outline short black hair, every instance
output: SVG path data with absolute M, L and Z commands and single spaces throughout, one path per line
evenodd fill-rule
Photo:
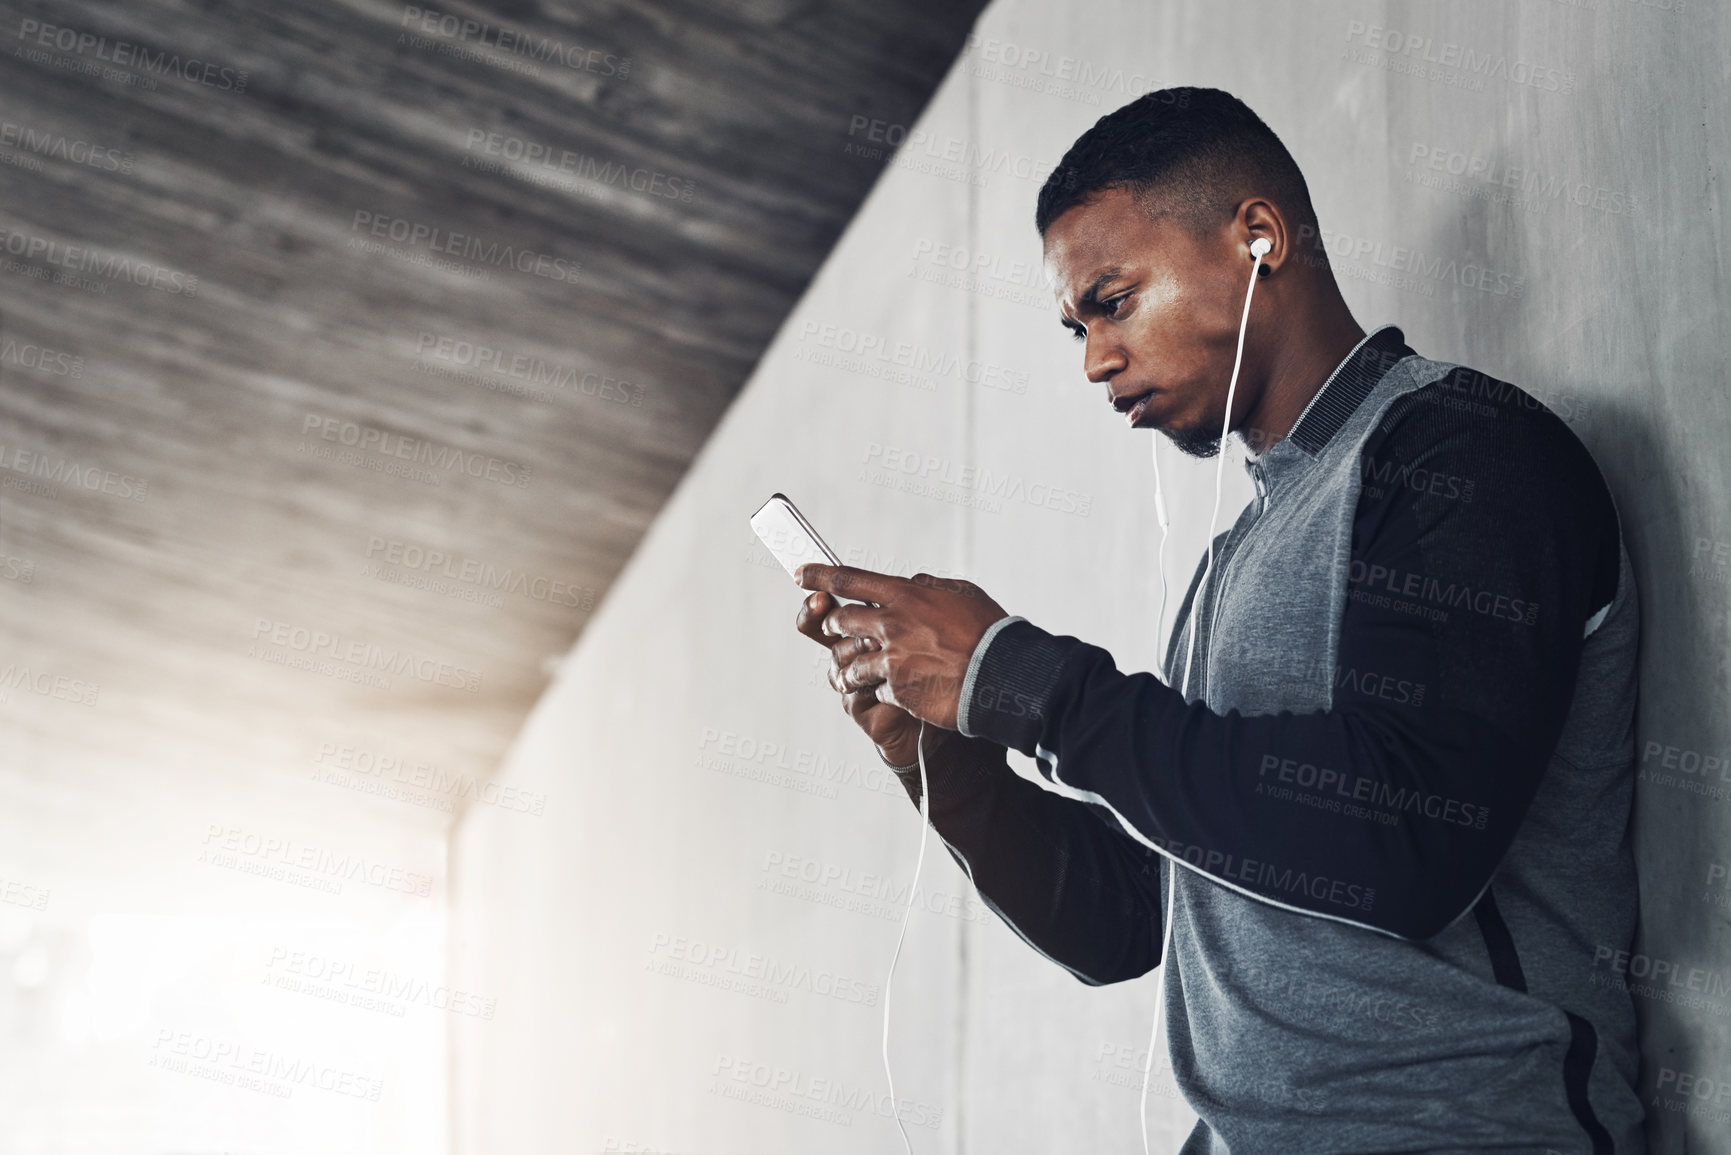
M 1060 215 L 1114 187 L 1131 191 L 1152 217 L 1174 217 L 1195 236 L 1224 224 L 1236 210 L 1242 192 L 1252 189 L 1276 203 L 1294 226 L 1317 226 L 1306 183 L 1294 159 L 1272 130 L 1243 102 L 1225 91 L 1210 88 L 1174 87 L 1150 92 L 1102 117 L 1073 143 L 1038 193 L 1034 223 L 1041 236 Z

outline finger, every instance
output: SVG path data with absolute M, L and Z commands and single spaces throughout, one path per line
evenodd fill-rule
M 887 639 L 884 633 L 885 623 L 891 612 L 885 609 L 855 604 L 847 604 L 839 606 L 824 617 L 822 629 L 828 634 L 872 638 L 881 643 Z
M 839 671 L 861 654 L 868 652 L 877 647 L 877 643 L 872 639 L 849 636 L 843 636 L 839 640 L 831 639 L 830 652 L 833 670 Z
M 827 646 L 833 641 L 831 637 L 824 635 L 822 627 L 824 617 L 836 604 L 830 594 L 822 592 L 815 592 L 807 596 L 802 602 L 796 617 L 796 627 L 798 631 L 811 639 Z
M 828 674 L 830 686 L 845 697 L 854 696 L 863 696 L 870 702 L 880 680 L 864 675 L 857 676 L 852 685 L 844 681 L 846 669 L 854 668 L 850 666 L 838 671 L 833 669 Z
M 831 639 L 830 652 L 831 662 L 825 674 L 830 688 L 840 690 L 840 671 L 860 654 L 876 648 L 876 643 L 869 639 L 843 636 L 837 639 Z
M 861 714 L 879 705 L 875 687 L 861 691 L 843 694 L 841 698 L 844 710 L 850 717 L 857 721 Z
M 889 656 L 880 650 L 858 656 L 842 668 L 839 675 L 837 688 L 843 692 L 853 692 L 867 688 L 889 680 Z
M 831 663 L 825 675 L 831 688 L 842 692 L 841 672 L 859 656 L 879 648 L 876 642 L 871 639 L 854 637 L 842 637 L 830 647 Z
M 824 590 L 840 598 L 846 598 L 883 605 L 887 604 L 911 584 L 907 579 L 850 566 L 832 566 L 819 563 L 805 563 L 799 567 L 797 580 L 803 588 Z

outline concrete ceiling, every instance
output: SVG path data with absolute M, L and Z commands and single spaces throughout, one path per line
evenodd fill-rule
M 596 4 L 196 3 L 8 4 L 10 45 L 0 98 L 0 750 L 13 781 L 50 785 L 83 757 L 152 774 L 195 763 L 238 781 L 396 758 L 405 790 L 427 773 L 486 778 L 566 651 L 885 163 L 857 155 L 861 123 L 911 124 L 956 55 L 981 4 L 867 0 Z M 398 822 L 443 826 L 466 800 L 446 790 L 451 812 L 429 802 L 393 808 Z

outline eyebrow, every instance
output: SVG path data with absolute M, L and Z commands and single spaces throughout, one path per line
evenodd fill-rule
M 1078 309 L 1100 305 L 1099 294 L 1108 283 L 1122 275 L 1122 268 L 1112 267 L 1101 272 L 1082 294 L 1078 302 Z M 1084 327 L 1066 317 L 1060 316 L 1060 322 L 1065 329 L 1075 332 L 1085 332 Z
M 1121 268 L 1113 267 L 1100 273 L 1083 294 L 1079 303 L 1083 305 L 1099 305 L 1099 292 L 1109 283 L 1120 276 L 1122 272 Z

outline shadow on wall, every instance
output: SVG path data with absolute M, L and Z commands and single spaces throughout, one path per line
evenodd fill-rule
M 1642 603 L 1641 674 L 1635 741 L 1637 769 L 1647 765 L 1650 746 L 1689 745 L 1690 736 L 1712 733 L 1715 715 L 1723 709 L 1724 682 L 1671 674 L 1655 658 L 1672 649 L 1708 644 L 1714 635 L 1713 613 L 1687 596 L 1691 586 L 1684 565 L 1648 565 L 1646 558 L 1690 558 L 1688 499 L 1682 482 L 1691 465 L 1677 446 L 1663 438 L 1651 414 L 1609 386 L 1606 426 L 1617 430 L 1619 451 L 1612 462 L 1601 462 L 1616 497 Z M 1636 781 L 1633 818 L 1642 909 L 1632 953 L 1667 959 L 1712 960 L 1716 949 L 1714 919 L 1689 916 L 1683 896 L 1702 884 L 1702 866 L 1726 856 L 1726 819 L 1722 801 L 1690 806 L 1660 801 L 1668 787 Z M 1675 1065 L 1681 1058 L 1677 1044 L 1702 1029 L 1690 1008 L 1657 999 L 1635 997 L 1643 1065 L 1641 1087 L 1650 1087 L 1658 1067 Z M 1635 522 L 1622 495 L 1639 482 L 1648 521 Z M 1650 845 L 1639 832 L 1652 829 L 1661 814 L 1664 822 L 1664 842 Z M 1680 662 L 1676 669 L 1700 668 L 1693 662 Z M 1649 529 L 1660 535 L 1648 541 Z
M 1634 742 L 1636 781 L 1630 824 L 1640 891 L 1640 912 L 1630 952 L 1685 968 L 1715 957 L 1714 919 L 1697 917 L 1688 897 L 1703 885 L 1706 865 L 1729 857 L 1723 803 L 1688 806 L 1668 797 L 1668 788 L 1639 779 L 1655 745 L 1661 752 L 1713 731 L 1716 712 L 1723 709 L 1724 681 L 1683 674 L 1712 665 L 1711 654 L 1660 666 L 1654 655 L 1714 645 L 1723 653 L 1728 607 L 1689 597 L 1705 584 L 1688 578 L 1693 546 L 1686 528 L 1694 521 L 1683 479 L 1700 470 L 1682 448 L 1663 437 L 1657 417 L 1638 400 L 1654 395 L 1657 383 L 1596 380 L 1581 374 L 1546 387 L 1515 367 L 1534 365 L 1534 351 L 1554 345 L 1553 317 L 1592 317 L 1608 305 L 1592 277 L 1547 287 L 1549 305 L 1534 300 L 1532 270 L 1542 269 L 1549 218 L 1473 196 L 1456 216 L 1438 221 L 1420 241 L 1424 254 L 1482 254 L 1488 264 L 1526 279 L 1522 297 L 1476 315 L 1463 349 L 1418 350 L 1439 360 L 1460 360 L 1475 368 L 1508 367 L 1507 377 L 1555 411 L 1590 449 L 1615 500 L 1641 606 L 1640 683 Z M 1662 1067 L 1688 1066 L 1682 1044 L 1701 1029 L 1698 1010 L 1635 993 L 1641 1068 L 1637 1089 L 1644 1103 L 1656 1103 L 1654 1088 Z M 1649 1104 L 1645 1131 L 1657 1151 L 1668 1118 Z M 1492 159 L 1492 171 L 1506 171 L 1524 162 L 1500 147 Z M 1663 820 L 1663 840 L 1641 835 Z

